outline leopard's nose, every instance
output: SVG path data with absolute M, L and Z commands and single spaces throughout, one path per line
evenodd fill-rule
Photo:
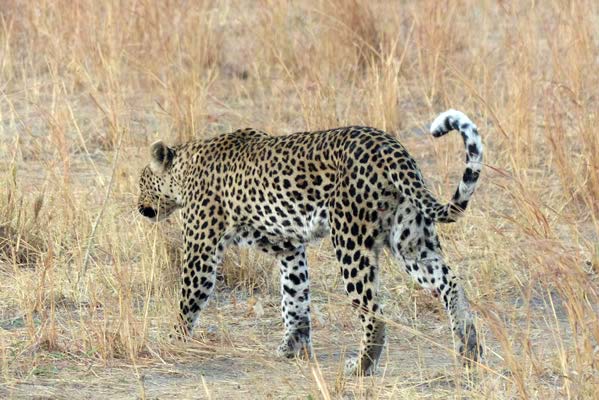
M 144 216 L 148 218 L 152 218 L 156 217 L 156 212 L 152 207 L 148 207 L 142 206 L 140 204 L 139 208 L 138 208 L 140 213 Z

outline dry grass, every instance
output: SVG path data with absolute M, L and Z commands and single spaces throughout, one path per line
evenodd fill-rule
M 599 7 L 594 0 L 564 0 L 499 2 L 467 0 L 443 3 L 432 0 L 370 2 L 366 0 L 282 1 L 41 1 L 3 2 L 0 17 L 0 397 L 70 398 L 472 398 L 594 398 L 599 386 L 599 134 L 599 74 Z M 180 237 L 177 218 L 159 225 L 146 224 L 135 211 L 137 173 L 147 161 L 147 144 L 159 137 L 171 143 L 251 125 L 274 134 L 352 124 L 369 124 L 392 132 L 411 150 L 436 193 L 447 200 L 457 181 L 463 156 L 457 135 L 434 142 L 422 132 L 436 114 L 449 106 L 466 111 L 479 126 L 486 146 L 486 168 L 471 208 L 460 223 L 442 228 L 447 257 L 463 279 L 478 315 L 487 354 L 484 364 L 466 372 L 454 357 L 447 320 L 439 304 L 411 284 L 396 262 L 385 256 L 383 290 L 390 327 L 389 344 L 378 376 L 358 379 L 342 377 L 343 355 L 358 343 L 357 322 L 341 290 L 328 240 L 310 248 L 314 301 L 315 363 L 276 360 L 272 354 L 281 334 L 276 277 L 272 259 L 252 252 L 229 252 L 217 296 L 202 318 L 202 328 L 191 345 L 172 344 L 165 340 L 175 316 Z

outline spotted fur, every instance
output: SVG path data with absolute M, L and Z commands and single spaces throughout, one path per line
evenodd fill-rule
M 152 162 L 141 172 L 139 210 L 145 216 L 153 220 L 164 218 L 179 208 L 182 212 L 186 257 L 181 273 L 180 334 L 189 335 L 214 288 L 217 269 L 227 245 L 251 245 L 278 258 L 281 280 L 282 310 L 285 332 L 277 353 L 288 357 L 311 353 L 311 334 L 309 277 L 305 249 L 306 244 L 330 234 L 346 292 L 359 316 L 364 331 L 358 356 L 347 363 L 348 372 L 363 374 L 374 371 L 385 341 L 385 326 L 378 294 L 379 256 L 383 247 L 389 247 L 394 255 L 403 261 L 409 275 L 441 298 L 448 312 L 454 332 L 460 341 L 462 354 L 471 359 L 477 359 L 481 352 L 467 299 L 457 279 L 443 259 L 434 222 L 452 222 L 464 211 L 472 194 L 481 169 L 482 145 L 475 126 L 464 114 L 451 110 L 437 116 L 430 129 L 435 137 L 455 129 L 461 132 L 466 148 L 466 169 L 454 196 L 448 204 L 440 204 L 427 189 L 419 169 L 404 147 L 392 136 L 375 128 L 353 126 L 316 132 L 304 132 L 283 136 L 273 136 L 251 129 L 240 130 L 206 140 L 197 140 L 171 148 L 158 141 L 151 148 Z

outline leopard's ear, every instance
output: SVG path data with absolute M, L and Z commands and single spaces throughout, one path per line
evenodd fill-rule
M 151 145 L 150 151 L 151 155 L 151 160 L 150 167 L 155 174 L 160 175 L 167 171 L 172 165 L 175 154 L 175 150 L 169 147 L 159 140 Z

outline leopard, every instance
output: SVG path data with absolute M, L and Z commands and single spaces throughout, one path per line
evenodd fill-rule
M 283 339 L 276 352 L 280 357 L 312 357 L 312 326 L 310 310 L 310 284 L 306 250 L 309 243 L 330 236 L 345 291 L 361 322 L 362 336 L 357 354 L 347 360 L 345 371 L 349 374 L 368 375 L 374 373 L 386 341 L 386 324 L 380 297 L 380 257 L 385 248 L 414 281 L 441 300 L 449 318 L 458 356 L 471 363 L 481 360 L 483 351 L 475 325 L 474 315 L 461 282 L 444 259 L 436 224 L 454 222 L 464 214 L 482 172 L 483 144 L 476 125 L 463 112 L 450 109 L 439 114 L 430 125 L 430 132 L 436 139 L 452 131 L 460 132 L 465 148 L 465 169 L 450 202 L 440 203 L 428 188 L 416 162 L 395 136 L 375 128 L 364 126 L 350 126 L 324 130 L 275 135 L 249 128 L 174 145 L 158 141 L 150 145 L 150 161 L 140 172 L 138 210 L 148 220 L 159 221 L 180 210 L 184 240 L 177 331 L 184 337 L 189 337 L 215 289 L 215 284 L 225 249 L 229 246 L 251 246 L 276 258 L 280 275 L 281 310 L 284 329 Z

